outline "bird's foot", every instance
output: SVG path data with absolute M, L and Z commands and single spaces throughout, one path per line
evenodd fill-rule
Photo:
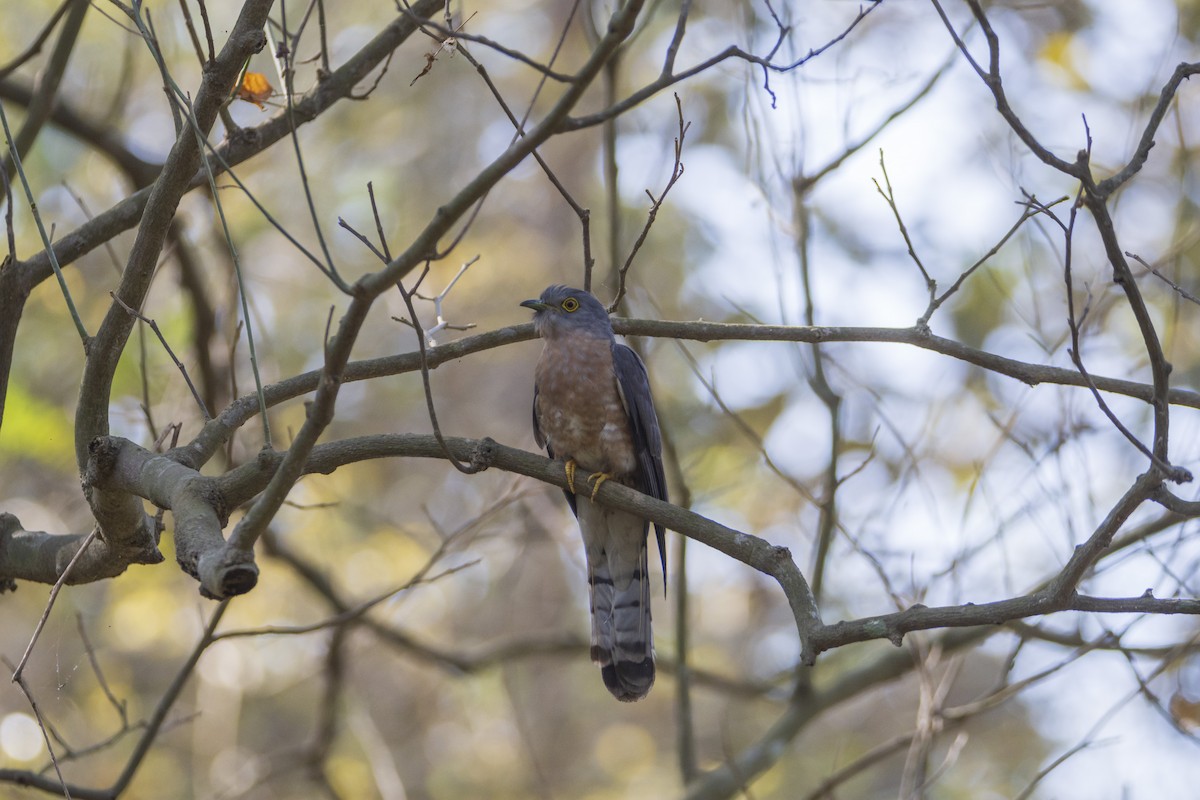
M 591 500 L 595 500 L 597 494 L 602 484 L 611 477 L 609 474 L 602 472 L 597 472 L 590 475 L 587 479 L 588 484 L 592 485 Z M 594 485 L 591 481 L 595 481 Z
M 567 460 L 564 465 L 568 486 L 573 495 L 575 491 L 574 481 L 576 469 L 576 464 L 574 460 Z

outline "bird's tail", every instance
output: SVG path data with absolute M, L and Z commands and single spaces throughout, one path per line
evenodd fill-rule
M 638 556 L 613 548 L 588 559 L 592 617 L 591 658 L 600 666 L 606 687 L 619 700 L 629 702 L 639 700 L 649 692 L 654 682 L 655 675 L 647 562 L 647 547 L 643 537 Z

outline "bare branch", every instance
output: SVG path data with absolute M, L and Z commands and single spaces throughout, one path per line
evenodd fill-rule
M 155 320 L 146 317 L 136 310 L 128 306 L 114 293 L 109 292 L 111 298 L 125 309 L 127 313 L 148 325 L 158 338 L 163 347 L 181 374 L 192 395 L 201 411 L 205 421 L 211 419 L 211 415 L 187 372 L 186 368 L 179 360 L 170 346 Z
M 677 94 L 675 94 L 678 130 L 674 143 L 674 161 L 671 174 L 665 186 L 657 197 L 645 190 L 652 203 L 647 213 L 647 219 L 639 235 L 635 241 L 624 263 L 617 272 L 618 284 L 615 298 L 607 309 L 610 314 L 617 310 L 625 296 L 627 275 L 638 252 L 646 240 L 658 213 L 671 189 L 683 175 L 684 171 L 682 156 L 684 141 L 690 122 L 685 122 L 682 110 L 682 102 Z

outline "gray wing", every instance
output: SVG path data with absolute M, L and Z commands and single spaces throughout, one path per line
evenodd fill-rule
M 638 355 L 626 345 L 614 342 L 612 350 L 614 369 L 621 400 L 631 422 L 638 472 L 638 488 L 644 493 L 664 502 L 668 501 L 666 482 L 661 453 L 662 447 L 661 431 L 653 404 L 647 370 Z M 663 526 L 655 524 L 656 536 L 665 579 L 666 573 L 665 532 Z

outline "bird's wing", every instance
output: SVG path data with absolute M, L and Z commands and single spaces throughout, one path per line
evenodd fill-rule
M 661 430 L 653 404 L 647 371 L 642 361 L 632 349 L 623 344 L 614 342 L 612 350 L 614 369 L 620 398 L 631 423 L 641 491 L 664 502 L 668 501 L 666 482 L 661 452 L 662 448 Z M 666 570 L 665 533 L 663 526 L 655 524 L 658 547 L 665 577 Z

